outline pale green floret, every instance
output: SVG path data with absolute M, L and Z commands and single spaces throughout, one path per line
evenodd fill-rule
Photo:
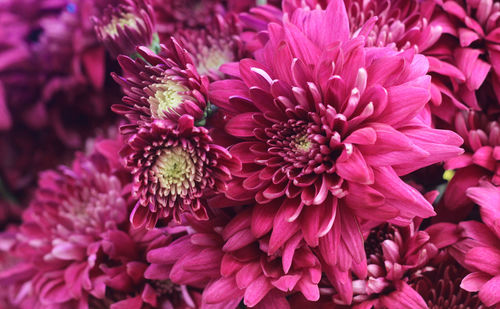
M 310 140 L 305 135 L 303 136 L 297 137 L 295 140 L 295 148 L 300 151 L 303 152 L 308 152 L 311 148 L 312 144 Z
M 127 13 L 120 16 L 121 17 L 114 16 L 108 24 L 101 29 L 108 35 L 112 37 L 114 37 L 118 35 L 118 27 L 125 28 L 123 27 L 127 26 L 133 29 L 138 30 L 137 19 L 135 15 L 131 13 Z
M 169 148 L 162 150 L 162 154 L 158 158 L 152 170 L 154 178 L 158 179 L 160 186 L 164 189 L 171 195 L 176 195 L 178 194 L 185 195 L 188 189 L 195 186 L 196 170 L 195 163 L 191 157 L 183 148 L 178 146 L 178 147 Z
M 169 114 L 174 113 L 178 114 L 175 109 L 183 102 L 184 98 L 182 93 L 190 90 L 183 85 L 171 80 L 165 80 L 161 83 L 155 84 L 149 87 L 154 91 L 154 96 L 148 98 L 148 102 L 150 103 L 150 107 L 151 113 L 154 118 L 161 119 L 165 118 Z
M 217 46 L 213 46 L 209 48 L 206 47 L 198 53 L 197 60 L 197 70 L 199 74 L 205 75 L 213 71 L 217 71 L 221 65 L 225 64 L 234 60 L 234 56 L 229 46 L 222 48 Z

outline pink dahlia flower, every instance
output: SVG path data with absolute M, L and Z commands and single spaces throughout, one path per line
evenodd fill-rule
M 414 216 L 427 217 L 434 215 L 432 207 L 421 194 L 397 177 L 460 154 L 462 139 L 452 132 L 433 129 L 421 122 L 417 116 L 429 100 L 430 77 L 426 75 L 428 64 L 425 57 L 416 54 L 411 50 L 401 53 L 385 48 L 365 49 L 363 36 L 350 41 L 348 18 L 342 1 L 332 1 L 325 10 L 296 9 L 291 16 L 285 18 L 283 25 L 269 24 L 269 41 L 263 49 L 256 52 L 256 60 L 246 59 L 240 62 L 239 79 L 214 82 L 210 87 L 211 101 L 231 116 L 225 130 L 231 135 L 241 139 L 229 151 L 242 161 L 243 167 L 229 184 L 226 196 L 231 199 L 241 201 L 255 200 L 258 204 L 253 215 L 252 229 L 255 236 L 260 237 L 272 229 L 269 245 L 269 254 L 274 254 L 296 231 L 301 231 L 308 245 L 319 248 L 326 262 L 340 267 L 344 272 L 353 264 L 361 264 L 365 256 L 362 237 L 359 231 L 359 219 L 389 221 L 400 224 L 408 224 Z
M 213 143 L 207 129 L 195 126 L 193 117 L 185 114 L 180 117 L 177 122 L 166 120 L 157 120 L 143 125 L 130 139 L 127 146 L 122 152 L 134 177 L 133 186 L 133 192 L 139 199 L 130 216 L 131 221 L 134 227 L 145 226 L 150 229 L 154 227 L 160 218 L 173 219 L 180 224 L 180 215 L 184 212 L 191 212 L 198 220 L 206 220 L 208 217 L 205 200 L 211 193 L 227 191 L 226 182 L 231 179 L 231 170 L 238 170 L 240 166 L 239 161 L 232 156 L 226 149 Z
M 123 196 L 124 191 L 120 179 L 114 175 L 115 170 L 102 154 L 96 152 L 88 157 L 78 156 L 71 167 L 61 166 L 58 170 L 45 172 L 41 174 L 35 197 L 23 216 L 23 222 L 17 235 L 17 241 L 14 251 L 23 261 L 8 277 L 5 272 L 1 275 L 10 283 L 19 281 L 17 274 L 20 267 L 28 268 L 33 274 L 30 280 L 32 291 L 42 306 L 57 308 L 68 306 L 87 307 L 89 294 L 103 298 L 104 286 L 101 281 L 102 273 L 99 268 L 102 262 L 101 255 L 107 235 L 117 230 L 119 225 L 127 221 L 127 204 Z
M 151 0 L 115 0 L 111 1 L 104 1 L 104 5 L 97 10 L 98 15 L 93 17 L 93 21 L 95 25 L 95 30 L 99 39 L 106 47 L 109 52 L 115 57 L 121 54 L 132 56 L 135 52 L 136 46 L 151 46 L 155 35 L 155 25 L 154 14 Z
M 172 38 L 168 42 L 166 47 L 162 45 L 162 50 L 159 55 L 144 47 L 137 48 L 140 57 L 136 61 L 126 56 L 119 56 L 119 61 L 124 73 L 124 77 L 113 74 L 115 81 L 121 85 L 126 95 L 123 99 L 123 103 L 112 106 L 113 111 L 126 117 L 133 123 L 122 127 L 125 133 L 131 133 L 137 131 L 137 126 L 144 122 L 150 122 L 156 119 L 168 119 L 175 120 L 183 115 L 188 114 L 199 120 L 203 117 L 207 103 L 206 98 L 208 83 L 207 77 L 200 77 L 188 52 L 179 45 L 176 40 Z

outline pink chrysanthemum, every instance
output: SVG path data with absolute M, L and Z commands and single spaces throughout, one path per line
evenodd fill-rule
M 157 55 L 143 46 L 137 50 L 141 58 L 134 60 L 122 55 L 118 59 L 124 72 L 124 78 L 114 74 L 114 78 L 122 87 L 126 95 L 123 99 L 123 104 L 116 104 L 111 107 L 116 113 L 126 116 L 132 123 L 122 127 L 124 133 L 135 132 L 138 125 L 144 122 L 150 122 L 156 119 L 166 119 L 175 120 L 184 114 L 188 114 L 199 120 L 203 117 L 207 103 L 206 98 L 208 82 L 207 77 L 200 77 L 188 52 L 179 45 L 176 40 L 172 38 L 168 42 L 166 47 L 162 45 L 162 51 Z
M 486 115 L 480 112 L 470 111 L 457 113 L 455 120 L 455 130 L 464 140 L 464 147 L 467 152 L 459 156 L 451 159 L 446 162 L 445 168 L 450 169 L 460 169 L 468 166 L 475 165 L 484 169 L 484 176 L 488 176 L 495 185 L 500 185 L 500 124 L 496 121 L 490 121 Z
M 462 280 L 461 287 L 469 292 L 479 292 L 478 297 L 484 305 L 498 307 L 500 303 L 500 230 L 498 224 L 500 217 L 500 189 L 486 181 L 482 181 L 479 187 L 475 187 L 467 189 L 467 196 L 479 205 L 481 217 L 484 223 L 473 221 L 460 222 L 459 227 L 461 228 L 464 239 L 454 246 L 456 260 L 471 272 Z
M 210 0 L 154 0 L 153 3 L 157 21 L 157 29 L 160 35 L 160 39 L 167 38 L 172 35 L 175 35 L 178 30 L 188 28 L 201 28 L 209 24 L 214 16 L 218 14 L 224 14 L 226 10 L 220 1 Z
M 483 84 L 488 73 L 492 70 L 493 76 L 493 85 L 498 98 L 500 98 L 500 93 L 498 90 L 500 71 L 500 39 L 497 37 L 500 30 L 500 22 L 498 16 L 500 13 L 500 3 L 489 0 L 444 0 L 438 2 L 443 11 L 442 15 L 439 19 L 439 23 L 442 27 L 444 32 L 456 38 L 459 45 L 454 52 L 458 68 L 462 70 L 466 78 L 466 84 L 459 89 L 460 96 L 471 108 L 478 109 L 478 103 L 473 92 Z
M 348 14 L 351 32 L 355 35 L 362 35 L 366 37 L 366 42 L 367 46 L 392 46 L 398 50 L 402 50 L 415 47 L 421 52 L 433 45 L 440 37 L 442 29 L 439 27 L 431 25 L 429 20 L 434 4 L 432 1 L 404 0 L 385 2 L 353 0 L 345 0 Z
M 128 145 L 122 152 L 134 177 L 133 186 L 133 192 L 139 199 L 130 217 L 131 222 L 136 228 L 144 225 L 148 228 L 153 228 L 160 218 L 174 219 L 177 223 L 181 221 L 180 216 L 183 212 L 191 212 L 198 220 L 204 220 L 208 218 L 204 199 L 207 194 L 226 191 L 226 181 L 231 180 L 231 170 L 239 170 L 239 162 L 223 147 L 213 144 L 207 128 L 194 126 L 194 118 L 189 115 L 182 115 L 177 122 L 166 120 L 157 120 L 150 123 L 145 123 L 130 139 Z
M 26 262 L 20 266 L 30 268 L 34 275 L 31 279 L 32 291 L 41 305 L 57 308 L 64 306 L 86 306 L 89 293 L 102 298 L 103 286 L 99 279 L 103 275 L 99 268 L 101 251 L 105 246 L 106 234 L 118 229 L 119 224 L 126 222 L 127 212 L 127 204 L 123 197 L 122 184 L 103 155 L 95 153 L 89 157 L 78 156 L 71 168 L 63 166 L 56 171 L 48 171 L 41 174 L 37 191 L 34 200 L 24 214 L 15 250 L 16 254 Z M 14 281 L 19 279 L 14 275 L 9 280 Z
M 448 256 L 441 260 L 439 264 L 428 270 L 420 273 L 409 282 L 412 287 L 424 300 L 430 309 L 486 309 L 486 306 L 482 305 L 477 294 L 468 292 L 460 288 L 460 282 L 468 272 Z
M 105 6 L 101 7 L 97 10 L 98 15 L 93 18 L 96 33 L 100 40 L 114 57 L 122 54 L 131 56 L 134 53 L 137 46 L 151 46 L 155 33 L 155 23 L 153 9 L 151 0 L 115 0 L 113 1 L 106 1 Z
M 287 303 L 285 297 L 288 293 L 302 293 L 307 300 L 314 301 L 319 300 L 319 292 L 318 283 L 321 278 L 321 265 L 318 259 L 302 239 L 300 233 L 296 233 L 285 243 L 284 250 L 269 255 L 269 234 L 259 238 L 252 235 L 251 226 L 252 213 L 250 209 L 238 213 L 236 217 L 227 224 L 222 231 L 224 242 L 222 249 L 223 255 L 220 267 L 221 278 L 210 283 L 203 292 L 204 303 L 211 304 L 218 304 L 233 299 L 243 299 L 246 306 L 253 307 L 259 304 L 263 306 L 274 306 L 282 308 Z
M 122 230 L 109 234 L 107 247 L 111 248 L 108 252 L 111 261 L 105 265 L 101 266 L 105 276 L 103 281 L 106 286 L 105 297 L 101 299 L 93 298 L 93 308 L 109 308 L 113 309 L 124 308 L 197 308 L 201 295 L 198 291 L 188 291 L 187 287 L 177 285 L 170 281 L 168 277 L 160 279 L 148 279 L 145 272 L 150 265 L 146 259 L 149 252 L 168 245 L 177 232 L 170 228 L 164 228 L 149 230 L 130 227 L 126 230 Z
M 500 185 L 500 127 L 498 121 L 494 121 L 485 114 L 481 112 L 471 111 L 462 111 L 455 115 L 454 129 L 464 140 L 464 145 L 465 153 L 447 161 L 445 165 L 445 169 L 452 169 L 457 170 L 449 183 L 443 197 L 440 201 L 437 208 L 438 216 L 437 220 L 455 221 L 457 222 L 466 218 L 473 206 L 472 202 L 466 195 L 466 189 L 477 185 L 480 178 L 487 177 L 490 181 L 496 185 Z
M 187 233 L 181 236 L 166 246 L 155 249 L 148 252 L 147 258 L 151 265 L 145 270 L 145 277 L 150 280 L 163 281 L 169 280 L 174 283 L 185 289 L 197 289 L 200 291 L 204 288 L 212 281 L 220 278 L 220 265 L 223 255 L 221 249 L 224 243 L 221 233 L 223 228 L 227 223 L 226 215 L 218 213 L 214 220 L 199 222 L 189 215 L 183 216 L 186 221 L 182 224 L 189 224 L 181 226 Z M 232 308 L 237 306 L 241 299 L 238 295 L 228 295 L 228 300 L 221 304 L 227 306 L 224 308 Z
M 243 58 L 244 52 L 243 44 L 239 36 L 241 31 L 238 19 L 232 14 L 226 14 L 224 18 L 222 15 L 217 15 L 212 23 L 205 28 L 201 29 L 194 29 L 180 30 L 176 36 L 193 57 L 196 68 L 199 74 L 208 76 L 212 80 L 217 80 L 223 78 L 224 74 L 218 69 L 224 64 L 237 61 Z
M 353 302 L 356 308 L 427 308 L 424 299 L 412 288 L 408 285 L 408 281 L 412 274 L 420 270 L 425 271 L 424 267 L 438 252 L 438 248 L 429 241 L 430 237 L 426 232 L 417 230 L 414 224 L 404 228 L 398 228 L 389 224 L 385 224 L 371 230 L 365 242 L 368 265 L 368 275 L 367 279 L 352 281 Z
M 426 217 L 434 215 L 432 207 L 417 191 L 402 181 L 398 176 L 460 154 L 462 139 L 452 132 L 432 129 L 421 122 L 417 116 L 429 99 L 430 77 L 425 75 L 428 68 L 426 59 L 410 50 L 401 53 L 385 48 L 364 49 L 363 36 L 351 41 L 346 11 L 341 1 L 332 1 L 326 11 L 297 9 L 282 25 L 269 24 L 269 40 L 264 49 L 255 52 L 257 61 L 246 59 L 240 62 L 240 79 L 213 82 L 211 89 L 211 101 L 232 116 L 225 129 L 228 133 L 243 140 L 231 147 L 231 153 L 242 161 L 243 168 L 229 185 L 226 194 L 228 198 L 241 201 L 256 200 L 252 229 L 255 236 L 260 237 L 272 229 L 268 254 L 274 254 L 297 231 L 301 230 L 308 245 L 318 246 L 327 263 L 339 266 L 344 272 L 354 264 L 362 263 L 365 256 L 358 225 L 359 218 L 408 224 L 414 216 Z

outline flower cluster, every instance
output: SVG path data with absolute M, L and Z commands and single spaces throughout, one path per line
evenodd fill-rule
M 285 0 L 281 1 L 151 0 L 8 0 L 0 4 L 0 260 L 1 308 L 352 308 L 500 308 L 500 2 L 492 0 Z

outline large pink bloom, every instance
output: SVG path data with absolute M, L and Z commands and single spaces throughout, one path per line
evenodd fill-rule
M 345 8 L 340 1 L 332 1 L 326 10 L 295 10 L 292 15 L 284 19 L 283 26 L 270 24 L 268 29 L 269 41 L 263 49 L 256 52 L 256 60 L 241 60 L 239 67 L 239 79 L 215 82 L 210 89 L 212 101 L 231 116 L 226 128 L 227 133 L 242 140 L 231 148 L 231 153 L 242 161 L 243 168 L 229 185 L 226 195 L 230 199 L 244 201 L 255 199 L 258 203 L 253 214 L 252 231 L 257 238 L 272 230 L 268 253 L 273 254 L 297 231 L 301 230 L 308 245 L 319 248 L 326 261 L 345 271 L 353 264 L 361 264 L 365 255 L 358 226 L 359 218 L 408 224 L 414 216 L 426 217 L 434 215 L 432 207 L 417 191 L 403 182 L 398 176 L 460 154 L 461 138 L 451 132 L 432 129 L 422 123 L 417 116 L 429 99 L 430 77 L 425 75 L 428 68 L 426 59 L 410 50 L 402 53 L 383 48 L 364 48 L 364 37 L 349 40 L 349 27 Z

